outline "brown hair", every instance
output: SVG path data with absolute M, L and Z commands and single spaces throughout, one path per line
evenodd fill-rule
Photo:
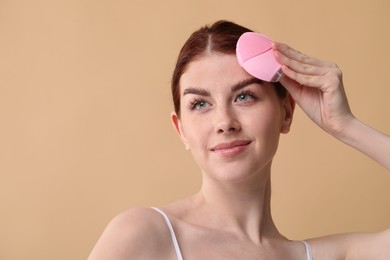
M 246 32 L 251 32 L 251 30 L 242 26 L 229 21 L 221 20 L 209 26 L 205 26 L 192 33 L 183 46 L 179 54 L 175 68 L 172 75 L 171 88 L 174 107 L 176 114 L 180 117 L 180 92 L 179 81 L 187 66 L 190 62 L 200 57 L 209 53 L 216 52 L 227 54 L 235 54 L 237 41 L 242 34 Z M 278 81 L 277 83 L 273 83 L 277 92 L 280 97 L 284 97 L 286 94 L 286 90 Z

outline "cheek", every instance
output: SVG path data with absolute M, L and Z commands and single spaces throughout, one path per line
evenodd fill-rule
M 209 135 L 210 125 L 210 120 L 206 120 L 203 118 L 192 117 L 192 118 L 182 121 L 182 126 L 187 140 L 190 146 L 193 148 L 197 146 L 204 146 L 207 141 L 207 137 L 211 135 Z
M 281 126 L 281 112 L 279 108 L 274 106 L 265 106 L 260 109 L 255 111 L 251 114 L 241 118 L 245 124 L 246 128 L 252 129 L 262 133 L 270 133 L 268 134 L 274 133 L 279 134 Z

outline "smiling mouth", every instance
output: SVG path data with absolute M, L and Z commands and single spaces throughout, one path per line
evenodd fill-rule
M 235 141 L 228 143 L 221 143 L 210 149 L 213 152 L 223 157 L 232 157 L 239 154 L 243 152 L 247 149 L 249 145 L 252 141 L 246 140 L 237 140 L 239 141 Z

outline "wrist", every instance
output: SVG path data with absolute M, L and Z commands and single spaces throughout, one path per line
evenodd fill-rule
M 339 122 L 332 124 L 328 124 L 328 128 L 325 130 L 334 137 L 344 142 L 353 137 L 354 129 L 355 129 L 362 123 L 352 114 L 348 114 L 350 115 L 346 116 L 341 120 L 336 120 Z
M 354 117 L 347 121 L 348 122 L 342 130 L 333 136 L 337 138 L 341 141 L 365 154 L 379 163 L 385 167 L 385 168 L 390 169 L 390 160 L 388 155 L 390 150 L 390 136 L 387 135 L 373 128 Z

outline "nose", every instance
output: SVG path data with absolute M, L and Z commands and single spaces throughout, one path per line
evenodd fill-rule
M 215 116 L 214 120 L 215 120 L 214 124 L 216 133 L 221 134 L 226 134 L 240 132 L 241 128 L 238 118 L 234 110 L 232 109 L 228 106 L 222 106 L 224 107 L 220 107 L 215 110 Z

